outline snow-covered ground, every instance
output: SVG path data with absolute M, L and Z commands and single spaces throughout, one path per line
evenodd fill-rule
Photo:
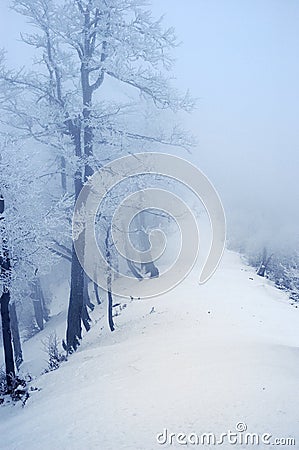
M 37 377 L 31 384 L 41 389 L 32 393 L 24 408 L 19 404 L 0 407 L 0 448 L 4 450 L 42 450 L 53 449 L 150 450 L 158 448 L 186 448 L 173 440 L 173 446 L 158 444 L 156 437 L 161 432 L 186 434 L 210 432 L 219 435 L 229 430 L 236 431 L 236 423 L 247 424 L 247 432 L 272 435 L 271 439 L 294 437 L 297 442 L 296 446 L 283 448 L 299 448 L 299 310 L 290 305 L 286 295 L 275 289 L 268 281 L 256 276 L 253 270 L 243 264 L 237 254 L 226 251 L 220 267 L 209 282 L 201 286 L 197 284 L 198 273 L 194 270 L 185 281 L 173 290 L 157 298 L 130 301 L 115 320 L 117 327 L 114 333 L 108 332 L 101 306 L 93 314 L 94 322 L 92 330 L 86 335 L 79 350 L 56 371 Z M 59 338 L 64 336 L 65 313 L 61 312 L 51 319 L 44 331 L 25 343 L 23 370 L 38 375 L 46 363 L 41 341 L 55 329 Z M 218 448 L 247 448 L 252 446 L 239 444 L 231 446 L 227 441 Z M 197 448 L 216 448 L 205 444 Z M 270 448 L 264 444 L 257 448 Z

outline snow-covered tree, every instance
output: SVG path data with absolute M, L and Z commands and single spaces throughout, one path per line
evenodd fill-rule
M 154 143 L 185 146 L 190 144 L 187 136 L 177 127 L 163 126 L 155 130 L 147 123 L 147 133 L 138 118 L 145 105 L 150 105 L 150 109 L 178 111 L 182 109 L 188 111 L 193 108 L 193 101 L 188 94 L 181 96 L 170 85 L 167 72 L 172 66 L 171 50 L 177 45 L 173 29 L 164 29 L 160 19 L 155 21 L 142 0 L 13 0 L 12 7 L 27 18 L 35 31 L 29 35 L 22 35 L 22 39 L 36 51 L 37 57 L 34 70 L 11 71 L 2 66 L 0 78 L 7 97 L 0 105 L 5 112 L 4 123 L 13 128 L 21 138 L 27 137 L 52 148 L 58 159 L 63 192 L 70 189 L 76 201 L 84 182 L 102 163 L 130 150 L 133 141 L 137 149 L 145 143 Z M 71 283 L 66 342 L 68 350 L 76 349 L 82 336 L 81 323 L 83 307 L 84 273 L 73 247 L 71 261 Z M 67 186 L 68 174 L 73 181 L 73 187 Z M 113 94 L 115 87 L 121 88 L 122 94 Z
M 42 300 L 41 295 L 35 296 L 33 306 L 31 296 L 34 286 L 39 286 L 39 276 L 50 272 L 54 264 L 59 261 L 60 255 L 52 251 L 52 247 L 54 236 L 50 218 L 46 219 L 53 200 L 46 194 L 47 178 L 43 161 L 38 151 L 27 150 L 18 143 L 9 140 L 3 141 L 0 151 L 0 178 L 1 194 L 5 200 L 5 215 L 2 219 L 6 226 L 1 228 L 1 236 L 2 240 L 1 249 L 2 253 L 9 252 L 10 271 L 8 279 L 3 279 L 5 272 L 1 278 L 3 285 L 9 293 L 9 310 L 15 360 L 18 368 L 22 361 L 22 354 L 20 338 L 18 327 L 18 314 L 22 325 L 27 321 L 28 311 L 34 312 L 39 328 L 42 328 L 46 312 L 37 306 L 38 300 Z M 57 221 L 55 217 L 55 227 L 57 227 Z M 43 314 L 38 316 L 38 312 Z
M 1 247 L 0 262 L 1 290 L 0 305 L 3 339 L 5 362 L 5 367 L 7 388 L 8 392 L 11 392 L 15 375 L 15 369 L 13 353 L 12 341 L 11 337 L 10 316 L 9 312 L 10 292 L 11 268 L 11 260 L 9 252 L 7 239 L 5 217 L 5 203 L 3 195 L 2 193 L 0 196 L 0 223 Z

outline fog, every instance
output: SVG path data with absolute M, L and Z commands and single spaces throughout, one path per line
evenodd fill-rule
M 298 163 L 299 71 L 298 51 L 299 45 L 298 23 L 299 19 L 299 3 L 295 0 L 249 0 L 190 0 L 186 2 L 175 0 L 154 0 L 151 7 L 155 16 L 165 15 L 164 21 L 166 26 L 174 26 L 181 45 L 173 51 L 176 62 L 173 73 L 174 83 L 181 90 L 189 89 L 194 97 L 198 98 L 197 109 L 192 113 L 181 117 L 185 127 L 191 131 L 198 140 L 190 155 L 182 150 L 176 153 L 194 162 L 213 182 L 223 201 L 228 221 L 229 237 L 259 242 L 276 248 L 294 244 L 298 238 L 298 212 L 299 192 L 297 184 Z M 18 40 L 19 32 L 26 29 L 24 19 L 8 9 L 5 1 L 1 8 L 0 45 L 8 50 L 8 62 L 17 66 L 28 63 L 31 56 L 27 47 Z
M 176 65 L 177 81 L 180 88 L 189 87 L 193 95 L 199 99 L 197 109 L 185 122 L 197 137 L 199 145 L 193 151 L 192 158 L 214 183 L 222 198 L 226 211 L 230 232 L 259 235 L 261 239 L 265 237 L 273 244 L 285 246 L 287 240 L 294 242 L 298 237 L 298 207 L 299 195 L 297 176 L 299 164 L 298 143 L 299 89 L 298 85 L 299 69 L 298 53 L 299 43 L 298 25 L 299 21 L 299 5 L 297 1 L 257 0 L 246 0 L 241 2 L 237 0 L 193 0 L 185 2 L 167 0 L 163 2 L 155 1 L 155 10 L 159 13 L 166 12 L 166 22 L 175 26 L 177 34 L 182 43 L 176 51 Z

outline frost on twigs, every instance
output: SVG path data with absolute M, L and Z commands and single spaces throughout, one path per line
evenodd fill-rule
M 43 347 L 48 356 L 48 362 L 47 360 L 48 365 L 44 372 L 45 373 L 47 373 L 56 370 L 60 367 L 61 362 L 66 361 L 66 356 L 62 353 L 60 352 L 59 348 L 58 339 L 55 331 L 48 336 L 46 340 L 42 341 Z

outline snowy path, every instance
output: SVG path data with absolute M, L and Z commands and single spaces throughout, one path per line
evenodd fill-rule
M 80 350 L 56 371 L 38 378 L 33 384 L 41 388 L 41 392 L 33 393 L 25 408 L 17 406 L 0 408 L 0 450 L 74 449 L 129 450 L 150 450 L 158 448 L 187 448 L 178 444 L 159 446 L 155 436 L 166 428 L 171 432 L 196 433 L 212 432 L 218 435 L 233 430 L 238 422 L 244 422 L 252 433 L 269 433 L 275 437 L 293 437 L 298 441 L 296 446 L 283 448 L 299 448 L 299 310 L 290 305 L 285 295 L 274 288 L 241 263 L 238 255 L 226 251 L 220 268 L 206 285 L 197 286 L 195 272 L 173 291 L 159 298 L 131 302 L 117 319 L 117 330 L 113 335 L 101 329 L 98 322 L 86 337 Z M 27 342 L 26 356 L 37 347 L 37 337 L 33 345 Z M 218 447 L 224 449 L 252 447 L 226 444 Z M 190 445 L 191 448 L 215 448 L 215 446 L 198 446 Z M 150 314 L 152 306 L 156 312 Z

